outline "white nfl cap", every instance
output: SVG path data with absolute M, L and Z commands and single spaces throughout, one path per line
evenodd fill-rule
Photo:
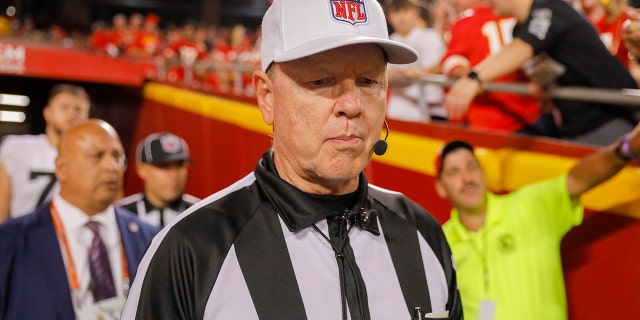
M 406 64 L 418 60 L 418 53 L 412 48 L 404 44 L 389 39 L 385 15 L 379 3 L 375 0 L 275 0 L 263 17 L 262 28 L 261 62 L 263 72 L 273 62 L 285 62 L 308 56 L 331 49 L 354 44 L 373 43 L 380 45 L 386 52 L 389 63 L 398 64 Z

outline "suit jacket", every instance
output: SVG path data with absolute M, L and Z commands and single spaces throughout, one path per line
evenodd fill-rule
M 59 244 L 48 204 L 44 205 L 32 213 L 0 224 L 0 320 L 36 319 L 43 320 L 66 320 L 75 318 L 68 278 Z M 124 249 L 131 281 L 135 277 L 138 265 L 146 249 L 159 228 L 143 222 L 130 212 L 115 206 L 116 218 Z

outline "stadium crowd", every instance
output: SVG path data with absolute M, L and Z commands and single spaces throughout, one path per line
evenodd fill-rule
M 511 30 L 516 23 L 514 17 L 508 15 L 494 16 L 489 3 L 484 0 L 391 0 L 380 1 L 385 9 L 391 37 L 413 47 L 420 52 L 421 60 L 400 70 L 390 69 L 391 88 L 387 117 L 407 121 L 446 121 L 470 127 L 510 133 L 534 134 L 562 138 L 574 138 L 563 134 L 562 127 L 568 123 L 554 101 L 545 96 L 545 90 L 556 85 L 534 77 L 526 66 L 540 59 L 540 54 L 534 57 L 518 71 L 490 81 L 515 82 L 529 82 L 531 97 L 524 97 L 513 94 L 481 92 L 462 115 L 454 114 L 444 103 L 449 91 L 433 85 L 423 87 L 394 84 L 395 77 L 409 78 L 432 74 L 443 74 L 453 78 L 463 78 L 486 58 L 508 44 L 512 40 Z M 255 96 L 251 83 L 251 73 L 259 67 L 260 29 L 252 29 L 240 24 L 224 26 L 187 21 L 180 25 L 163 22 L 159 14 L 151 13 L 115 14 L 110 22 L 95 21 L 89 33 L 63 29 L 55 24 L 44 30 L 36 30 L 29 18 L 11 20 L 4 16 L 0 21 L 0 35 L 50 42 L 77 49 L 88 50 L 115 58 L 141 61 L 157 67 L 156 79 L 191 87 L 205 92 L 226 93 L 244 96 Z M 623 25 L 629 18 L 632 9 L 626 0 L 596 1 L 589 0 L 572 0 L 570 5 L 593 25 L 607 50 L 626 68 L 636 81 L 640 78 L 640 68 L 636 60 L 626 47 L 622 38 Z M 489 32 L 490 27 L 501 32 Z M 638 121 L 631 119 L 632 126 Z
M 626 26 L 640 21 L 623 0 L 575 0 L 443 0 L 389 0 L 382 7 L 374 0 L 352 1 L 371 10 L 361 16 L 362 29 L 339 19 L 324 3 L 314 0 L 277 0 L 265 15 L 264 46 L 261 32 L 242 25 L 217 26 L 188 21 L 179 26 L 164 24 L 156 13 L 115 14 L 111 22 L 95 22 L 89 34 L 57 27 L 37 31 L 30 20 L 0 20 L 0 35 L 43 42 L 161 67 L 156 79 L 204 91 L 254 97 L 266 125 L 272 126 L 272 145 L 259 160 L 255 171 L 232 185 L 201 200 L 184 193 L 191 158 L 186 140 L 169 132 L 154 132 L 138 143 L 134 170 L 144 182 L 144 189 L 123 199 L 124 173 L 127 167 L 124 145 L 114 127 L 104 120 L 89 118 L 90 99 L 84 88 L 66 84 L 54 86 L 42 114 L 47 124 L 45 135 L 8 136 L 0 145 L 0 241 L 0 303 L 0 319 L 92 318 L 215 319 L 296 318 L 385 319 L 414 312 L 414 318 L 483 319 L 568 319 L 560 243 L 565 234 L 584 220 L 580 196 L 616 175 L 633 161 L 640 162 L 640 112 L 606 105 L 565 104 L 544 94 L 557 86 L 582 86 L 637 89 L 640 37 L 637 46 L 622 37 Z M 500 196 L 489 191 L 484 169 L 471 144 L 457 139 L 442 146 L 435 158 L 435 192 L 451 203 L 450 219 L 443 226 L 424 208 L 402 194 L 370 185 L 365 170 L 373 154 L 383 156 L 388 142 L 379 138 L 387 118 L 405 121 L 440 121 L 511 134 L 545 135 L 604 146 L 558 176 Z M 451 89 L 421 87 L 414 83 L 387 87 L 388 79 L 413 78 L 439 73 L 457 79 Z M 528 82 L 531 96 L 493 95 L 485 90 L 486 82 Z M 606 128 L 604 139 L 576 139 L 599 128 Z M 578 123 L 583 131 L 567 134 L 569 126 Z M 569 30 L 572 42 L 557 41 Z M 608 121 L 623 119 L 629 127 Z M 42 304 L 32 309 L 34 298 Z M 385 19 L 391 31 L 388 40 Z

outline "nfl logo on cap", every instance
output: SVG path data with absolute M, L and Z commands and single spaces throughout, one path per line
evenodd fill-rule
M 349 23 L 355 26 L 356 24 L 363 23 L 367 22 L 367 17 L 365 5 L 364 0 L 330 0 L 331 4 L 332 13 L 332 17 L 336 20 Z
M 171 133 L 164 132 L 162 133 L 152 133 L 139 143 L 137 150 L 137 163 L 147 163 L 159 165 L 167 164 L 172 162 L 181 161 L 190 161 L 188 145 L 185 140 Z
M 386 19 L 381 6 L 376 0 L 275 0 L 264 15 L 262 23 L 261 61 L 262 71 L 266 71 L 274 63 L 287 62 L 306 57 L 340 47 L 361 44 L 378 44 L 385 52 L 389 63 L 405 64 L 417 61 L 418 53 L 409 46 L 389 39 Z
M 160 136 L 160 144 L 162 148 L 162 150 L 166 153 L 172 154 L 177 152 L 179 151 L 181 146 L 179 138 L 173 135 L 162 135 L 164 136 Z

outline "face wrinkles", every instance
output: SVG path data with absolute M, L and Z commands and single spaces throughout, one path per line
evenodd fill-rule
M 307 192 L 337 194 L 354 191 L 357 186 L 358 176 L 371 157 L 373 144 L 379 137 L 385 112 L 386 90 L 386 67 L 381 48 L 376 45 L 366 44 L 339 48 L 301 59 L 278 64 L 277 80 L 273 82 L 274 110 L 274 145 L 276 166 L 284 179 Z

